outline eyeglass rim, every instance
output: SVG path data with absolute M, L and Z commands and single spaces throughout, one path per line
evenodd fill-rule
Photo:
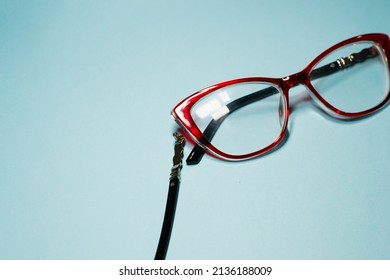
M 249 78 L 244 78 L 226 81 L 206 88 L 196 93 L 179 104 L 173 109 L 171 113 L 176 122 L 182 127 L 193 140 L 212 155 L 220 159 L 231 161 L 241 161 L 247 159 L 253 158 L 271 151 L 275 149 L 283 140 L 287 131 L 289 110 L 288 96 L 284 92 L 278 84 L 280 79 L 256 77 L 251 77 Z M 254 152 L 243 155 L 236 155 L 228 154 L 218 149 L 205 138 L 193 119 L 190 112 L 194 104 L 195 104 L 201 99 L 210 93 L 228 86 L 252 83 L 267 83 L 277 88 L 281 97 L 282 97 L 285 105 L 284 112 L 285 116 L 282 128 L 280 133 L 276 140 L 273 143 L 262 149 Z
M 334 117 L 344 119 L 354 119 L 367 116 L 383 108 L 390 101 L 390 89 L 382 102 L 372 108 L 361 112 L 353 113 L 344 112 L 334 107 L 323 98 L 311 84 L 309 76 L 314 67 L 325 57 L 332 52 L 347 45 L 359 42 L 372 42 L 381 47 L 385 56 L 388 69 L 390 69 L 390 40 L 387 34 L 377 33 L 371 33 L 353 37 L 336 44 L 322 52 L 301 71 L 295 74 L 282 78 L 254 77 L 242 78 L 225 81 L 205 88 L 191 95 L 184 99 L 175 106 L 171 113 L 174 119 L 187 133 L 194 141 L 212 155 L 220 159 L 230 161 L 240 161 L 249 159 L 264 155 L 276 149 L 282 143 L 286 136 L 290 111 L 288 91 L 293 85 L 292 84 L 298 81 L 303 82 L 323 107 L 327 113 Z M 199 100 L 211 93 L 222 88 L 229 86 L 247 83 L 268 83 L 278 88 L 279 91 L 285 102 L 285 116 L 283 125 L 280 133 L 277 139 L 272 143 L 266 147 L 254 152 L 242 155 L 235 155 L 224 153 L 211 144 L 204 136 L 195 123 L 191 115 L 191 109 Z M 290 77 L 294 78 L 288 81 Z
M 390 40 L 387 34 L 377 33 L 371 33 L 357 36 L 343 41 L 331 47 L 324 51 L 320 54 L 311 62 L 307 65 L 303 71 L 306 75 L 307 79 L 306 84 L 311 92 L 315 97 L 326 113 L 327 113 L 333 117 L 340 119 L 350 120 L 365 117 L 370 115 L 376 112 L 385 106 L 390 100 L 390 88 L 386 95 L 381 102 L 369 109 L 358 112 L 351 113 L 343 111 L 339 109 L 332 105 L 326 100 L 318 92 L 312 84 L 309 76 L 314 67 L 325 57 L 336 50 L 354 43 L 368 42 L 375 43 L 376 45 L 381 47 L 383 53 L 386 60 L 387 67 L 389 71 L 389 81 L 390 79 Z

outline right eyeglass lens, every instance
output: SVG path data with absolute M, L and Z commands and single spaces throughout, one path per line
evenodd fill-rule
M 341 111 L 348 113 L 359 113 L 370 109 L 381 103 L 385 98 L 389 91 L 389 71 L 386 59 L 382 49 L 373 42 L 358 42 L 336 50 L 329 54 L 314 67 L 310 75 L 311 83 L 318 93 L 332 106 Z
M 285 117 L 286 105 L 280 89 L 275 85 L 269 83 L 255 82 L 249 83 L 240 83 L 224 87 L 209 94 L 194 105 L 191 111 L 192 118 L 203 135 L 215 148 L 227 154 L 240 156 L 256 152 L 269 146 L 279 138 L 285 121 Z

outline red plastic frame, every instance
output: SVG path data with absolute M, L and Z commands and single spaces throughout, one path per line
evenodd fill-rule
M 366 41 L 375 43 L 382 48 L 386 61 L 388 69 L 390 69 L 390 40 L 387 34 L 368 34 L 362 35 L 348 39 L 337 44 L 328 49 L 315 58 L 312 62 L 301 71 L 292 75 L 281 78 L 276 78 L 254 77 L 237 79 L 223 82 L 206 88 L 197 92 L 183 100 L 172 109 L 172 115 L 178 124 L 193 138 L 195 142 L 201 146 L 213 155 L 220 159 L 231 161 L 239 161 L 261 156 L 273 150 L 281 144 L 286 134 L 290 110 L 289 107 L 289 90 L 293 87 L 299 84 L 305 85 L 312 93 L 327 113 L 335 117 L 345 119 L 355 119 L 370 115 L 385 106 L 390 101 L 390 90 L 387 94 L 383 101 L 374 107 L 368 110 L 356 113 L 349 113 L 341 111 L 331 105 L 321 97 L 310 82 L 309 75 L 318 62 L 330 53 L 346 45 L 358 42 Z M 232 155 L 224 153 L 213 146 L 203 135 L 196 125 L 190 114 L 192 106 L 198 101 L 207 95 L 214 91 L 230 85 L 250 82 L 261 82 L 270 83 L 280 89 L 286 105 L 285 114 L 285 121 L 280 135 L 272 144 L 262 149 L 255 152 L 243 155 Z

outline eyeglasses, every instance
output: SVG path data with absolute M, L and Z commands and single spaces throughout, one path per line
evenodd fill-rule
M 291 110 L 289 96 L 290 89 L 300 84 L 306 86 L 317 105 L 330 115 L 337 118 L 350 120 L 365 117 L 384 107 L 390 101 L 390 38 L 385 34 L 366 34 L 349 39 L 335 45 L 322 53 L 300 72 L 281 78 L 267 78 L 257 77 L 237 79 L 220 83 L 201 90 L 186 98 L 173 108 L 172 115 L 176 121 L 196 143 L 187 160 L 187 164 L 198 164 L 206 151 L 220 159 L 232 161 L 240 161 L 260 156 L 272 151 L 281 145 L 287 134 L 288 121 Z M 155 259 L 165 259 L 171 234 L 180 182 L 181 159 L 183 155 L 184 138 L 175 135 L 176 140 L 171 179 L 163 225 Z
M 289 93 L 290 89 L 300 84 L 306 86 L 316 104 L 331 116 L 341 119 L 355 119 L 367 116 L 384 107 L 390 99 L 389 73 L 390 43 L 389 37 L 385 34 L 366 34 L 349 39 L 337 44 L 325 51 L 316 58 L 303 70 L 295 74 L 281 78 L 267 78 L 259 77 L 245 78 L 227 81 L 211 86 L 199 91 L 180 102 L 172 111 L 172 115 L 176 121 L 196 143 L 187 160 L 187 164 L 198 164 L 206 151 L 217 158 L 230 161 L 237 161 L 246 160 L 266 154 L 280 146 L 286 136 L 290 112 L 289 99 Z

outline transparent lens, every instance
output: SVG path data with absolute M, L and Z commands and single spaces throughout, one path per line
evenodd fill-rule
M 193 106 L 191 111 L 192 117 L 198 127 L 203 133 L 206 139 L 222 152 L 233 155 L 242 155 L 258 151 L 270 145 L 278 139 L 285 121 L 285 114 L 286 106 L 278 88 L 274 85 L 267 83 L 240 83 L 217 90 L 206 96 Z
M 315 66 L 310 75 L 311 83 L 320 95 L 332 106 L 341 111 L 348 113 L 356 113 L 368 110 L 374 107 L 383 101 L 389 90 L 389 71 L 384 53 L 381 48 L 372 42 L 361 42 L 345 46 L 345 47 L 336 50 L 328 55 Z

